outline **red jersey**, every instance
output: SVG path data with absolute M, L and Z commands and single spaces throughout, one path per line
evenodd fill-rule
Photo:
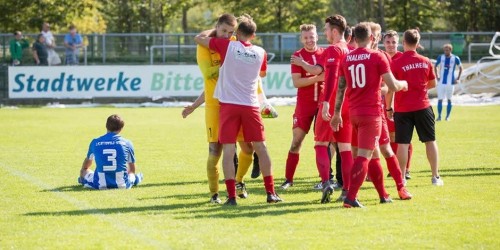
M 297 102 L 301 101 L 306 102 L 318 102 L 319 98 L 319 94 L 323 88 L 324 82 L 321 81 L 310 85 L 309 86 L 301 87 L 297 89 Z M 320 64 L 324 50 L 324 49 L 319 47 L 316 51 L 312 52 L 308 51 L 304 48 L 301 49 L 295 52 L 293 55 L 302 57 L 304 61 L 312 65 Z M 291 73 L 300 73 L 302 78 L 313 77 L 314 75 L 307 73 L 302 67 L 292 64 L 291 67 Z
M 392 56 L 392 58 L 390 59 L 395 60 L 402 56 L 403 54 L 403 53 L 399 51 L 395 51 L 397 52 Z
M 338 79 L 340 66 L 343 59 L 349 52 L 346 41 L 343 41 L 336 44 L 332 45 L 325 49 L 323 56 L 323 65 L 325 73 L 325 79 L 323 99 L 320 99 L 320 101 L 324 101 L 335 100 L 336 93 L 338 88 Z
M 358 48 L 346 56 L 343 62 L 339 75 L 345 77 L 347 85 L 346 94 L 349 104 L 349 111 L 350 115 L 363 116 L 363 115 L 372 116 L 378 116 L 382 115 L 381 104 L 381 91 L 382 75 L 386 73 L 390 72 L 390 65 L 386 57 L 378 51 L 366 48 Z
M 430 107 L 427 91 L 427 85 L 429 81 L 436 78 L 430 60 L 426 57 L 420 55 L 415 51 L 405 51 L 402 56 L 392 62 L 391 67 L 393 73 L 396 79 L 401 80 L 406 80 L 408 83 L 408 91 L 400 91 L 395 93 L 394 106 L 395 112 L 408 112 L 420 110 Z

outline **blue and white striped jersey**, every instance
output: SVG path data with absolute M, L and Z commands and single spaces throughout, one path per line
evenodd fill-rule
M 459 57 L 452 54 L 448 57 L 447 58 L 445 54 L 441 54 L 437 59 L 435 66 L 436 67 L 441 64 L 439 73 L 440 81 L 441 84 L 453 84 L 453 83 L 455 79 L 455 70 L 456 66 L 461 64 L 460 58 Z
M 130 188 L 133 183 L 130 183 L 127 172 L 127 167 L 128 163 L 135 163 L 134 149 L 132 143 L 128 140 L 115 133 L 109 132 L 99 138 L 93 139 L 89 146 L 89 149 L 87 154 L 87 158 L 96 162 L 96 167 L 93 181 L 90 185 L 96 189 L 121 188 Z

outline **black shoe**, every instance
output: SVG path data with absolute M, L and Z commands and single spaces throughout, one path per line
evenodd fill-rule
M 410 175 L 410 173 L 408 170 L 405 174 L 405 179 L 408 180 L 412 179 Z
M 271 194 L 273 193 L 267 193 L 267 203 L 276 203 L 284 201 L 279 197 L 277 193 Z
M 245 183 L 241 182 L 236 184 L 236 188 L 238 197 L 245 199 L 248 197 L 248 193 L 247 192 Z
M 253 166 L 251 176 L 252 179 L 258 178 L 259 177 L 261 173 L 260 172 L 259 159 L 256 153 L 254 153 L 253 156 Z
M 211 197 L 210 202 L 210 203 L 217 204 L 218 204 L 222 203 L 218 196 L 218 193 L 216 193 Z
M 237 205 L 236 198 L 228 198 L 224 204 L 224 205 L 231 206 L 235 206 Z
M 360 203 L 359 202 L 357 199 L 353 200 L 350 200 L 346 198 L 344 200 L 343 206 L 346 208 L 351 208 L 355 207 L 364 208 L 364 206 Z
M 281 186 L 280 185 L 281 189 L 285 190 L 292 186 L 293 186 L 293 182 L 289 181 L 290 180 L 285 180 L 285 181 Z
M 386 197 L 381 197 L 380 199 L 380 203 L 383 204 L 387 203 L 391 203 L 393 202 L 391 198 L 388 196 Z
M 349 191 L 342 189 L 340 196 L 337 198 L 336 202 L 343 202 L 347 195 L 347 192 Z
M 331 200 L 331 195 L 333 192 L 333 188 L 330 184 L 329 181 L 325 181 L 327 182 L 322 183 L 322 195 L 321 202 L 322 204 L 327 203 L 329 203 Z

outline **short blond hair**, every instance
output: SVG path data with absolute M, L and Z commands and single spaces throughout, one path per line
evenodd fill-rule
M 301 26 L 300 24 L 300 29 L 301 33 L 303 31 L 314 31 L 316 30 L 316 26 L 313 24 L 303 24 Z
M 446 48 L 450 48 L 448 49 L 453 50 L 453 46 L 450 44 L 445 44 L 443 45 L 443 49 Z

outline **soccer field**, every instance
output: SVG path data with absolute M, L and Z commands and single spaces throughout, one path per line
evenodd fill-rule
M 372 183 L 364 183 L 358 197 L 366 209 L 343 209 L 341 203 L 320 204 L 321 193 L 311 189 L 318 180 L 312 138 L 312 133 L 308 135 L 302 149 L 294 187 L 284 192 L 277 187 L 283 182 L 285 163 L 291 139 L 291 118 L 293 107 L 276 107 L 280 115 L 277 119 L 265 119 L 267 142 L 273 164 L 276 188 L 285 203 L 267 204 L 262 179 L 246 179 L 249 192 L 248 200 L 238 199 L 238 207 L 226 207 L 208 203 L 209 197 L 205 166 L 208 152 L 204 126 L 204 111 L 202 107 L 186 119 L 181 119 L 181 108 L 89 108 L 59 109 L 37 108 L 0 109 L 0 168 L 2 175 L 0 184 L 2 216 L 0 220 L 0 249 L 119 249 L 317 249 L 321 248 L 358 249 L 376 248 L 381 249 L 498 249 L 500 244 L 500 153 L 500 106 L 454 107 L 451 122 L 437 122 L 437 136 L 440 153 L 440 169 L 445 185 L 441 187 L 432 186 L 424 145 L 414 140 L 414 154 L 412 162 L 412 180 L 408 180 L 408 189 L 415 197 L 409 201 L 399 201 L 393 179 L 385 178 L 385 185 L 395 201 L 391 204 L 380 204 Z M 130 190 L 90 191 L 77 185 L 77 177 L 90 140 L 105 133 L 105 119 L 112 113 L 119 113 L 127 124 L 121 134 L 134 142 L 139 171 L 144 173 L 144 182 Z M 221 197 L 226 195 L 221 175 Z

